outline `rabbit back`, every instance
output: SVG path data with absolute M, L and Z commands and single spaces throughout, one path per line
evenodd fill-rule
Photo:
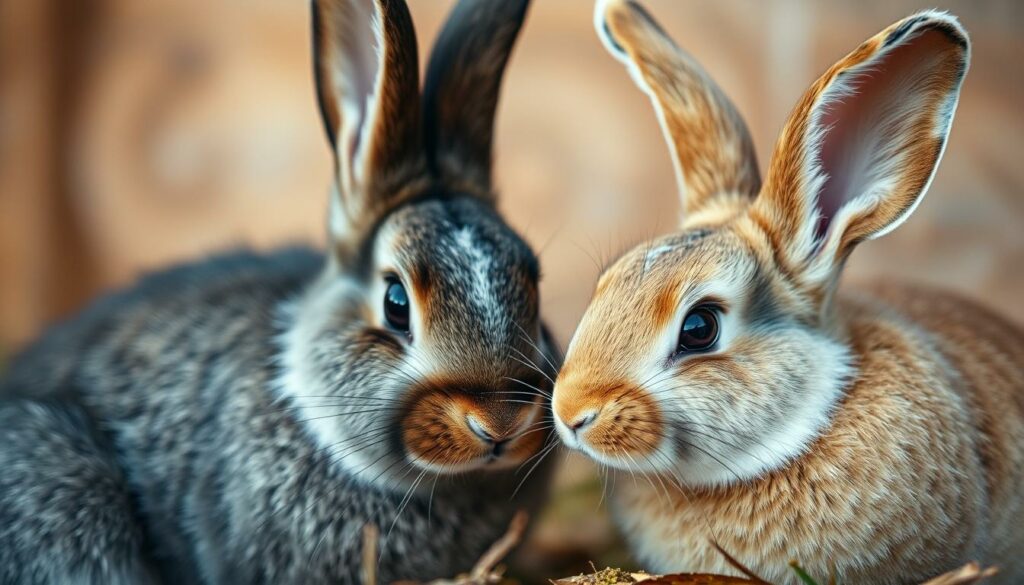
M 892 306 L 918 327 L 928 332 L 941 358 L 936 358 L 936 368 L 951 368 L 950 381 L 962 398 L 970 420 L 976 458 L 984 481 L 988 521 L 983 557 L 1001 565 L 1002 579 L 1024 580 L 1024 560 L 1020 553 L 1024 548 L 1024 500 L 1019 493 L 1024 481 L 1024 332 L 1018 325 L 974 302 L 949 292 L 939 292 L 918 286 L 875 285 L 870 292 Z

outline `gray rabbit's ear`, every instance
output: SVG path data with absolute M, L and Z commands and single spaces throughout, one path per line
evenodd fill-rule
M 426 180 L 426 169 L 421 146 L 420 108 L 417 47 L 415 33 L 408 9 L 403 0 L 313 0 L 313 53 L 319 103 L 326 131 L 336 154 L 337 192 L 332 196 L 330 225 L 332 237 L 340 247 L 356 248 L 381 216 L 404 198 L 415 194 Z
M 707 211 L 712 213 L 725 201 L 731 209 L 734 202 L 749 203 L 758 193 L 761 181 L 755 152 L 746 124 L 732 103 L 700 65 L 689 55 L 679 48 L 642 6 L 630 0 L 598 0 L 595 5 L 594 24 L 601 41 L 612 55 L 624 64 L 636 83 L 651 99 L 671 152 L 684 211 L 689 214 Z
M 491 185 L 492 144 L 495 114 L 504 70 L 526 14 L 529 0 L 462 0 L 453 10 L 436 42 L 429 61 L 424 90 L 424 119 L 427 157 L 431 170 L 445 188 L 491 201 L 493 197 Z

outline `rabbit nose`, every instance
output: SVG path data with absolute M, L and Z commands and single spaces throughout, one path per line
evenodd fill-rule
M 510 439 L 506 437 L 496 437 L 486 429 L 471 414 L 467 418 L 467 425 L 473 433 L 487 444 L 491 446 L 493 456 L 500 456 L 503 452 Z
M 470 414 L 467 418 L 467 424 L 471 431 L 479 438 L 489 443 L 493 443 L 494 439 L 490 433 Z
M 591 410 L 582 414 L 567 425 L 575 436 L 577 434 L 582 430 L 591 425 L 597 418 L 598 414 L 598 410 Z
M 474 416 L 470 415 L 467 418 L 467 424 L 472 432 L 478 437 L 484 441 L 495 445 L 504 443 L 509 440 L 508 433 L 495 433 L 486 429 Z

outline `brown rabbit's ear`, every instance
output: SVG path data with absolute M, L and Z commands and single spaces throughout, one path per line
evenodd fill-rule
M 925 11 L 896 23 L 872 38 L 837 63 L 804 94 L 783 130 L 770 163 L 762 191 L 749 213 L 766 230 L 787 269 L 804 272 L 812 280 L 823 281 L 836 274 L 853 247 L 861 241 L 885 234 L 907 218 L 925 194 L 944 150 L 963 79 L 969 65 L 969 38 L 955 17 L 942 12 Z
M 642 6 L 630 0 L 598 0 L 595 7 L 595 28 L 608 51 L 626 66 L 638 86 L 650 96 L 672 155 L 684 211 L 688 213 L 700 212 L 722 200 L 735 201 L 738 197 L 745 203 L 755 197 L 760 187 L 760 177 L 755 152 L 745 123 L 733 104 L 696 61 L 678 47 Z
M 331 235 L 340 247 L 355 247 L 381 215 L 405 197 L 416 192 L 426 175 L 421 143 L 419 83 L 416 38 L 410 14 L 403 0 L 313 0 L 313 51 L 319 103 L 327 134 L 336 153 L 337 190 L 331 201 Z
M 492 143 L 495 114 L 504 70 L 527 12 L 529 0 L 461 0 L 453 10 L 436 42 L 429 61 L 424 90 L 424 116 L 426 152 L 431 170 L 445 188 L 490 201 L 494 198 L 491 188 Z

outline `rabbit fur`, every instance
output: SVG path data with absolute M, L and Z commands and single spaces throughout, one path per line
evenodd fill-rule
M 331 195 L 327 252 L 293 249 L 270 254 L 234 253 L 155 274 L 128 291 L 108 296 L 74 319 L 51 330 L 12 363 L 0 392 L 0 583 L 359 583 L 363 527 L 371 523 L 380 528 L 379 580 L 440 578 L 466 570 L 503 531 L 517 508 L 534 506 L 544 492 L 545 465 L 531 475 L 519 472 L 548 438 L 544 388 L 557 360 L 539 317 L 538 262 L 529 247 L 499 216 L 491 178 L 491 135 L 502 73 L 525 16 L 528 1 L 463 0 L 454 9 L 436 44 L 421 97 L 415 37 L 409 11 L 402 0 L 317 0 L 312 4 L 315 70 L 321 113 L 335 154 L 337 179 Z

